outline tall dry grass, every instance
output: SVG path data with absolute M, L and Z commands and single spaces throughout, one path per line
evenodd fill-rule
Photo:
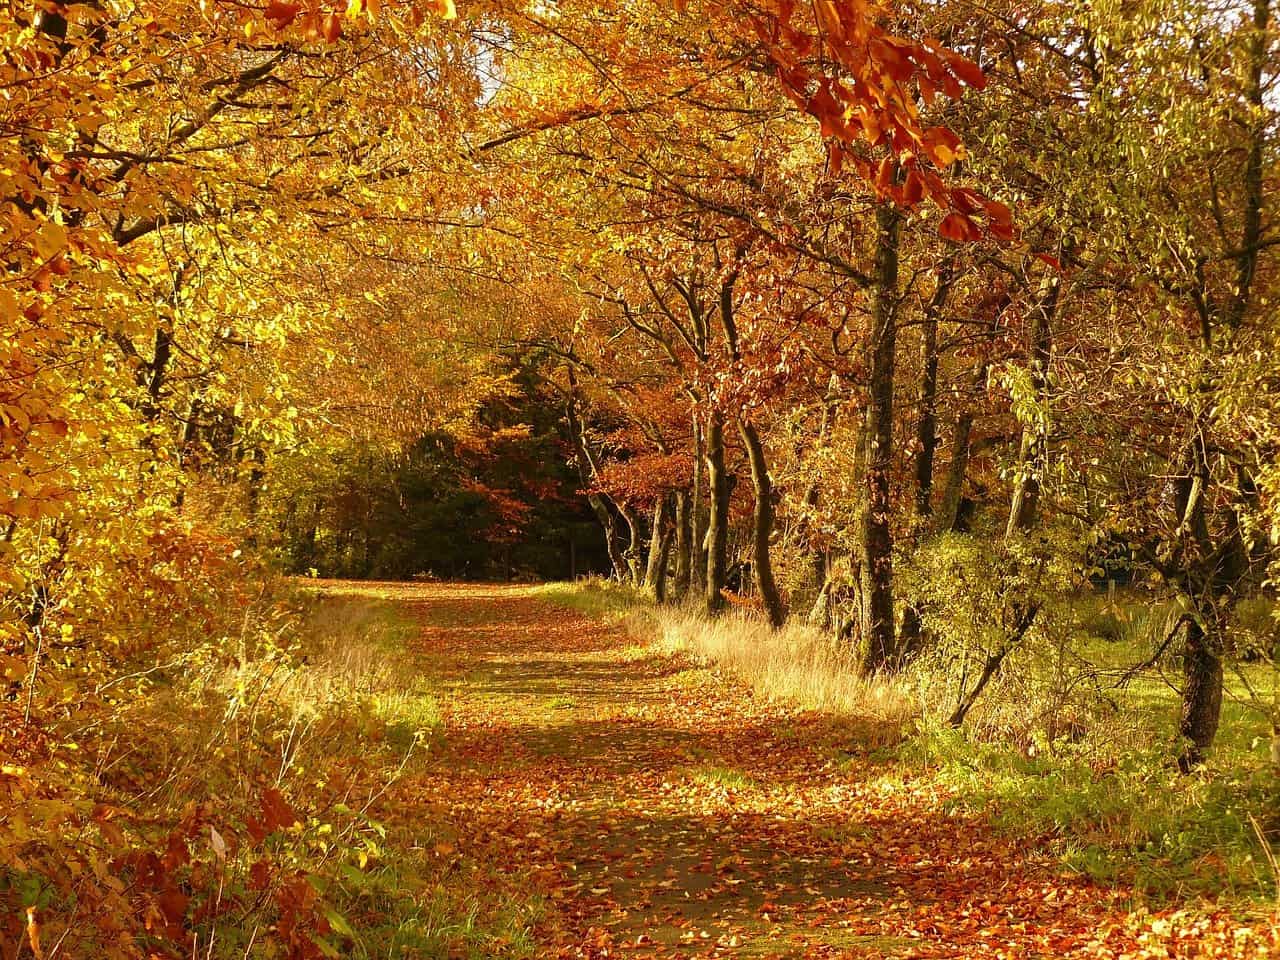
M 640 639 L 650 642 L 669 652 L 683 652 L 720 667 L 768 699 L 804 708 L 899 727 L 905 726 L 920 716 L 921 708 L 915 687 L 905 680 L 861 676 L 849 648 L 820 630 L 794 620 L 778 631 L 746 613 L 732 611 L 712 620 L 689 608 L 652 606 L 632 611 L 623 621 L 626 628 Z

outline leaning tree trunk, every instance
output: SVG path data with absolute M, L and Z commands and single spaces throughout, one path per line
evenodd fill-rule
M 644 580 L 644 569 L 641 565 L 641 543 L 643 539 L 642 531 L 643 523 L 633 507 L 624 503 L 619 503 L 619 510 L 628 528 L 627 546 L 623 552 L 628 582 L 637 587 L 643 586 Z
M 875 270 L 875 290 L 869 348 L 869 392 L 866 416 L 867 448 L 861 559 L 863 586 L 862 628 L 864 648 L 863 665 L 867 673 L 898 669 L 901 659 L 895 632 L 892 556 L 891 503 L 892 442 L 896 336 L 895 319 L 899 261 L 900 214 L 887 202 L 876 209 L 878 236 Z
M 613 572 L 614 578 L 620 582 L 626 582 L 629 577 L 629 569 L 618 543 L 618 533 L 616 520 L 602 496 L 595 494 L 587 494 L 587 500 L 604 532 L 606 547 Z
M 589 446 L 585 420 L 579 415 L 576 388 L 576 380 L 570 368 L 568 400 L 566 410 L 570 436 L 576 452 L 581 480 L 588 491 L 599 472 L 599 465 Z M 598 493 L 587 492 L 588 503 L 604 532 L 606 547 L 615 579 L 624 583 L 630 579 L 630 568 L 619 546 L 619 534 L 617 522 L 604 496 Z
M 719 613 L 725 602 L 723 594 L 727 569 L 729 508 L 729 487 L 725 459 L 724 434 L 724 418 L 718 411 L 712 410 L 708 418 L 705 442 L 709 499 L 707 541 L 707 556 L 705 594 L 707 612 L 713 615 Z
M 747 452 L 752 477 L 755 502 L 753 532 L 753 555 L 757 585 L 770 623 L 775 629 L 782 626 L 786 618 L 786 611 L 775 580 L 770 555 L 770 544 L 774 523 L 773 487 L 768 471 L 765 451 L 755 426 L 743 418 L 738 418 L 738 427 Z

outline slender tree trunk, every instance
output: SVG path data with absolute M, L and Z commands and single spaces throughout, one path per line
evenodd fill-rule
M 901 659 L 895 632 L 892 558 L 891 501 L 892 443 L 896 332 L 895 323 L 901 219 L 894 207 L 884 203 L 876 209 L 878 236 L 875 270 L 876 285 L 869 345 L 869 390 L 867 412 L 866 500 L 862 528 L 862 571 L 864 600 L 862 609 L 863 665 L 867 673 L 898 669 Z
M 644 586 L 655 599 L 661 599 L 659 588 L 660 571 L 665 578 L 665 568 L 670 546 L 668 535 L 670 507 L 668 497 L 664 495 L 658 498 L 655 504 L 652 522 L 652 529 L 644 578 Z
M 1223 608 L 1229 609 L 1249 562 L 1237 529 L 1231 529 L 1221 551 L 1212 549 L 1205 504 L 1211 475 L 1203 433 L 1197 430 L 1186 461 L 1191 464 L 1178 495 L 1179 536 L 1192 538 L 1199 548 L 1192 563 L 1205 569 L 1201 576 L 1188 579 L 1204 582 L 1193 599 L 1202 617 L 1189 621 L 1186 628 L 1183 661 L 1184 682 L 1179 731 L 1189 744 L 1178 764 L 1186 772 L 1201 762 L 1212 744 L 1219 725 L 1223 694 L 1222 636 L 1226 617 Z M 1250 139 L 1245 159 L 1239 252 L 1235 258 L 1236 284 L 1220 318 L 1231 331 L 1242 325 L 1249 309 L 1260 250 L 1265 196 L 1263 184 L 1264 151 L 1268 137 L 1263 78 L 1269 52 L 1270 0 L 1253 0 L 1253 30 L 1248 43 L 1248 63 L 1243 94 L 1251 110 L 1247 120 Z M 1207 353 L 1213 349 L 1212 316 L 1203 310 L 1202 346 Z M 1239 486 L 1245 491 L 1254 485 L 1251 477 Z
M 748 456 L 751 471 L 755 501 L 753 532 L 753 552 L 756 580 L 769 622 L 775 629 L 782 626 L 786 618 L 786 611 L 774 577 L 770 551 L 770 544 L 774 523 L 773 485 L 768 470 L 764 446 L 754 425 L 740 417 L 737 422 Z
M 674 542 L 675 562 L 673 592 L 675 596 L 682 597 L 688 592 L 691 580 L 692 507 L 690 490 L 677 490 L 674 495 L 675 507 L 675 523 Z
M 939 518 L 939 528 L 951 532 L 961 532 L 961 503 L 969 458 L 971 437 L 974 417 L 971 410 L 966 410 L 958 414 L 953 432 L 950 461 L 948 468 Z
M 651 587 L 652 595 L 655 601 L 659 603 L 666 602 L 669 598 L 667 587 L 668 579 L 668 564 L 676 531 L 670 523 L 664 528 L 659 541 L 659 555 Z
M 636 587 L 643 587 L 645 569 L 641 563 L 641 544 L 643 540 L 643 522 L 633 507 L 627 504 L 619 503 L 619 511 L 627 526 L 627 545 L 623 552 L 629 582 Z
M 819 584 L 819 589 L 807 619 L 809 624 L 823 630 L 829 630 L 832 625 L 832 596 L 833 584 L 829 574 L 828 555 L 819 551 L 815 551 L 809 556 L 813 566 L 815 582 Z
M 706 536 L 708 525 L 706 503 L 703 492 L 705 472 L 705 434 L 701 419 L 695 412 L 693 420 L 694 454 L 690 495 L 691 501 L 689 550 L 690 588 L 701 594 L 705 593 L 707 565 Z
M 1024 424 L 1019 455 L 1019 465 L 1014 487 L 1006 533 L 1008 535 L 1031 528 L 1036 519 L 1041 489 L 1038 473 L 1043 467 L 1045 429 L 1039 422 Z M 1048 402 L 1048 375 L 1052 352 L 1052 323 L 1058 304 L 1061 287 L 1060 278 L 1051 272 L 1043 281 L 1032 314 L 1030 353 L 1032 381 L 1038 404 L 1044 407 Z
M 708 415 L 706 434 L 706 461 L 709 497 L 705 594 L 707 612 L 713 615 L 719 613 L 725 603 L 723 594 L 727 564 L 727 546 L 729 515 L 729 487 L 725 459 L 724 436 L 724 420 L 719 411 L 713 410 Z
M 954 263 L 947 261 L 940 270 L 934 294 L 924 312 L 921 343 L 921 372 L 916 429 L 917 450 L 914 467 L 916 485 L 915 498 L 915 515 L 922 520 L 932 515 L 933 475 L 936 449 L 938 444 L 937 427 L 937 394 L 939 361 L 938 342 L 938 331 L 940 316 L 946 304 L 955 275 Z
M 821 488 L 818 479 L 813 478 L 803 498 L 806 513 L 802 520 L 801 537 L 812 575 L 812 580 L 816 593 L 808 618 L 809 623 L 827 630 L 831 623 L 831 585 L 829 579 L 829 557 L 827 551 L 819 546 L 819 540 L 813 529 L 813 517 L 821 501 Z M 824 399 L 822 414 L 815 448 L 820 449 L 825 444 L 835 423 L 839 398 L 839 379 L 832 373 Z
M 912 535 L 918 540 L 924 533 L 932 513 L 933 474 L 937 437 L 937 392 L 939 357 L 938 350 L 938 330 L 940 315 L 945 305 L 954 277 L 954 263 L 948 260 L 940 269 L 934 294 L 924 312 L 921 342 L 921 372 L 916 429 L 917 452 L 914 467 L 916 485 L 914 506 L 915 514 Z M 922 613 L 917 602 L 911 602 L 905 606 L 899 642 L 904 660 L 910 660 L 920 652 L 925 642 Z
M 972 689 L 962 695 L 958 704 L 948 720 L 950 726 L 957 727 L 962 725 L 966 717 L 989 683 L 999 672 L 1006 657 L 1020 644 L 1038 615 L 1039 605 L 1033 605 L 1020 615 L 1012 632 L 1001 646 L 986 658 L 981 674 Z

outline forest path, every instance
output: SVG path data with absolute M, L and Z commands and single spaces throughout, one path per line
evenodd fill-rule
M 762 702 L 742 686 L 684 657 L 641 645 L 621 631 L 543 599 L 535 587 L 452 584 L 349 584 L 342 590 L 401 602 L 419 624 L 416 653 L 442 707 L 442 728 L 426 764 L 398 782 L 388 800 L 425 823 L 421 841 L 460 872 L 481 864 L 510 878 L 522 895 L 544 900 L 531 949 L 538 957 L 977 957 L 1118 956 L 1133 942 L 1125 929 L 1122 893 L 1055 873 L 979 820 L 950 815 L 935 785 L 869 759 L 855 725 Z

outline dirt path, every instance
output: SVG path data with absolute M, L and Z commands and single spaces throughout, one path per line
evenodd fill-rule
M 753 700 L 747 690 L 682 657 L 661 655 L 613 629 L 549 603 L 527 587 L 416 585 L 380 586 L 380 595 L 402 598 L 423 625 L 417 642 L 424 668 L 440 692 L 444 731 L 426 768 L 398 784 L 391 802 L 422 811 L 424 842 L 459 872 L 477 863 L 496 865 L 518 894 L 545 900 L 533 947 L 535 956 L 941 957 L 1182 956 L 1175 942 L 1144 954 L 1126 893 L 1068 877 L 1038 861 L 1032 847 L 997 838 L 984 823 L 945 814 L 946 801 L 927 780 L 912 781 L 870 760 L 857 745 L 867 732 Z

